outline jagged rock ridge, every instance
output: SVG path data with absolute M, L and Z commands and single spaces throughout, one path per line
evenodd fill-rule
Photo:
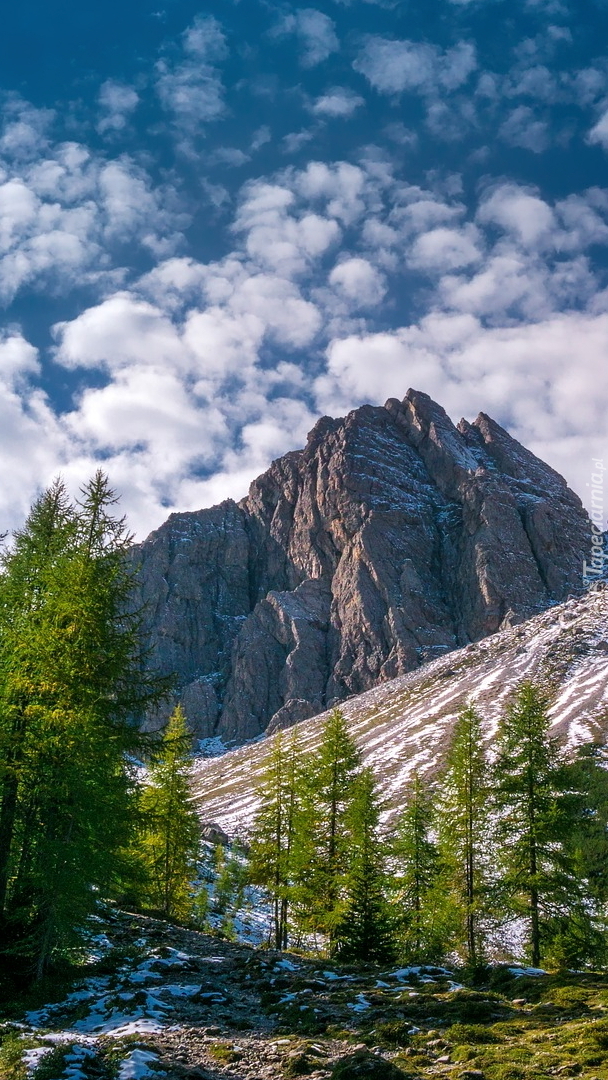
M 283 456 L 252 484 L 247 498 L 192 513 L 174 514 L 136 550 L 135 557 L 155 663 L 163 672 L 177 672 L 178 696 L 197 735 L 239 742 L 318 713 L 330 705 L 414 669 L 437 656 L 527 618 L 580 589 L 582 562 L 590 547 L 590 523 L 581 503 L 562 477 L 519 444 L 485 414 L 455 427 L 443 409 L 424 394 L 409 390 L 403 402 L 391 398 L 384 407 L 363 406 L 342 419 L 322 418 L 311 432 L 306 449 Z

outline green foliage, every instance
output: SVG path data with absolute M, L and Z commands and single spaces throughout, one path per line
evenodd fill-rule
M 242 906 L 244 889 L 248 879 L 248 873 L 245 860 L 244 853 L 236 841 L 228 852 L 221 844 L 216 847 L 214 855 L 214 873 L 213 906 L 215 911 L 229 918 Z
M 27 1080 L 27 1070 L 22 1058 L 27 1049 L 32 1049 L 38 1044 L 30 1039 L 23 1039 L 18 1033 L 12 1033 L 2 1038 L 0 1048 L 0 1075 L 3 1080 Z
M 190 737 L 182 709 L 178 705 L 173 712 L 165 729 L 160 746 L 149 767 L 148 780 L 141 797 L 141 810 L 143 826 L 139 842 L 142 860 L 147 872 L 147 902 L 152 909 L 160 911 L 166 917 L 185 917 L 191 913 L 193 901 L 193 886 L 200 843 L 200 828 L 196 812 L 189 803 L 188 777 L 190 765 Z
M 112 516 L 116 497 L 101 471 L 83 488 L 81 501 L 72 506 L 62 483 L 58 481 L 34 504 L 26 523 L 3 556 L 0 577 L 0 909 L 5 954 L 34 962 L 40 978 L 52 957 L 79 941 L 78 928 L 95 905 L 97 895 L 111 892 L 120 873 L 120 854 L 128 840 L 136 805 L 137 781 L 130 763 L 142 742 L 131 717 L 159 698 L 164 686 L 144 674 L 138 615 L 129 609 L 133 582 L 126 558 L 131 541 L 122 519 Z
M 489 1028 L 476 1024 L 457 1023 L 453 1024 L 446 1030 L 445 1035 L 447 1039 L 457 1044 L 478 1044 L 487 1045 L 498 1044 L 502 1042 L 501 1037 Z
M 197 928 L 205 931 L 209 930 L 210 926 L 208 918 L 210 907 L 209 893 L 205 886 L 201 885 L 195 890 L 192 900 L 192 904 L 191 917 L 192 921 Z
M 455 725 L 442 779 L 437 820 L 443 877 L 449 887 L 450 899 L 456 928 L 455 945 L 464 952 L 467 963 L 474 967 L 483 960 L 486 934 L 484 925 L 488 914 L 488 862 L 491 855 L 491 840 L 488 815 L 489 773 L 483 747 L 481 717 L 472 705 L 462 710 Z
M 407 792 L 405 806 L 396 824 L 391 843 L 391 860 L 393 864 L 393 899 L 400 954 L 405 962 L 418 964 L 440 961 L 444 955 L 451 933 L 447 903 L 447 894 L 438 847 L 431 837 L 431 828 L 434 822 L 433 795 L 420 776 L 415 772 Z
M 387 898 L 387 884 L 386 860 L 378 831 L 380 808 L 372 770 L 366 767 L 357 775 L 352 787 L 352 800 L 348 813 L 347 822 L 350 839 L 349 859 L 344 885 L 345 896 L 344 914 L 333 930 L 333 946 L 336 954 L 346 960 L 372 961 L 387 963 L 394 959 L 396 954 L 394 924 Z
M 554 956 L 563 960 L 589 950 L 575 944 L 577 936 L 590 944 L 594 929 L 584 884 L 577 876 L 572 841 L 578 818 L 577 802 L 568 788 L 563 759 L 555 740 L 550 737 L 546 696 L 540 688 L 529 682 L 520 685 L 502 720 L 497 737 L 497 756 L 495 768 L 495 801 L 498 817 L 498 858 L 503 901 L 512 918 L 522 918 L 526 925 L 530 961 L 536 966 L 553 951 Z
M 301 830 L 296 847 L 299 870 L 298 902 L 300 921 L 311 932 L 327 935 L 332 949 L 337 925 L 342 921 L 349 902 L 346 887 L 352 849 L 351 811 L 357 778 L 361 769 L 360 753 L 348 731 L 344 717 L 340 710 L 334 709 L 325 723 L 319 752 L 309 758 L 305 794 L 305 805 L 300 819 Z
M 274 942 L 276 949 L 286 948 L 288 939 L 290 906 L 295 897 L 303 858 L 302 849 L 306 828 L 303 820 L 305 795 L 305 775 L 295 731 L 287 742 L 280 732 L 275 739 L 266 763 L 259 792 L 260 807 L 252 829 L 250 852 L 250 876 L 253 883 L 261 885 L 269 892 L 273 906 Z

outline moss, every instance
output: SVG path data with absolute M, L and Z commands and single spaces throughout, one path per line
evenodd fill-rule
M 400 1068 L 378 1056 L 366 1051 L 360 1050 L 341 1058 L 334 1064 L 331 1075 L 332 1080 L 405 1080 L 406 1074 Z
M 608 1050 L 608 1020 L 601 1020 L 594 1023 L 586 1032 L 589 1042 L 593 1044 L 602 1050 Z
M 25 1052 L 40 1045 L 39 1041 L 28 1039 L 23 1039 L 10 1032 L 3 1040 L 0 1049 L 0 1077 L 4 1080 L 26 1080 L 27 1073 L 23 1058 Z
M 445 1034 L 448 1039 L 453 1042 L 460 1045 L 473 1044 L 494 1044 L 502 1042 L 503 1038 L 495 1031 L 486 1027 L 479 1025 L 472 1024 L 456 1023 L 449 1027 Z
M 319 1063 L 304 1053 L 296 1053 L 287 1058 L 282 1065 L 282 1070 L 285 1077 L 291 1078 L 310 1074 L 317 1069 Z
M 46 1053 L 33 1073 L 33 1080 L 57 1080 L 64 1072 L 66 1056 L 72 1051 L 72 1045 L 68 1044 L 56 1045 L 47 1055 Z
M 242 1058 L 242 1054 L 238 1051 L 229 1043 L 213 1043 L 208 1048 L 208 1052 L 211 1057 L 219 1063 L 230 1064 L 238 1061 Z
M 411 1044 L 410 1023 L 404 1020 L 393 1020 L 378 1024 L 369 1034 L 369 1038 L 373 1037 L 378 1045 L 396 1048 L 408 1047 Z

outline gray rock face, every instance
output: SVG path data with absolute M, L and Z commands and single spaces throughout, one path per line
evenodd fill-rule
M 582 562 L 590 546 L 590 523 L 580 501 L 557 473 L 526 450 L 485 414 L 455 427 L 442 408 L 424 394 L 409 390 L 403 403 L 391 398 L 384 407 L 363 406 L 342 419 L 323 418 L 313 429 L 306 448 L 275 461 L 239 505 L 229 500 L 208 510 L 174 515 L 134 553 L 155 668 L 177 674 L 177 695 L 197 736 L 241 742 L 320 712 L 332 704 L 413 669 L 444 652 L 525 619 L 581 588 Z M 153 727 L 163 716 L 148 718 Z

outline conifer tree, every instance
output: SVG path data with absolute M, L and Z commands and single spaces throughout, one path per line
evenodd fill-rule
M 322 933 L 328 937 L 332 949 L 335 930 L 342 917 L 347 900 L 345 884 L 348 871 L 351 842 L 350 813 L 354 795 L 356 779 L 361 769 L 361 757 L 354 741 L 348 732 L 344 716 L 340 710 L 334 709 L 328 718 L 323 728 L 319 750 L 308 760 L 305 805 L 302 817 L 304 834 L 299 849 L 300 866 L 298 895 L 302 920 L 310 931 Z
M 608 903 L 608 751 L 605 745 L 591 743 L 579 747 L 574 758 L 564 765 L 562 783 L 564 790 L 570 792 L 573 806 L 573 827 L 568 841 L 575 863 L 578 877 L 586 882 L 589 894 L 600 908 Z
M 442 779 L 438 810 L 438 831 L 441 859 L 450 883 L 455 917 L 460 918 L 462 927 L 457 944 L 463 946 L 467 962 L 473 968 L 482 961 L 484 947 L 484 918 L 487 913 L 487 865 L 490 841 L 488 808 L 489 786 L 488 769 L 483 749 L 481 719 L 476 709 L 470 704 L 462 710 L 455 725 Z
M 563 783 L 563 760 L 555 740 L 550 737 L 546 694 L 533 683 L 526 681 L 519 686 L 503 717 L 498 733 L 494 779 L 498 820 L 499 859 L 503 891 L 513 915 L 526 921 L 530 963 L 539 966 L 555 925 L 555 919 L 581 910 L 581 888 L 575 877 L 568 846 L 573 829 L 572 800 Z
M 333 932 L 333 950 L 343 959 L 387 963 L 394 959 L 396 951 L 394 922 L 387 899 L 387 876 L 384 846 L 378 832 L 380 808 L 373 772 L 370 768 L 364 768 L 355 778 L 352 789 L 352 799 L 348 812 L 348 827 L 350 838 L 347 869 L 344 884 L 345 892 L 344 911 Z
M 0 583 L 0 660 L 1 666 L 0 703 L 0 915 L 5 909 L 11 875 L 20 852 L 15 833 L 18 820 L 26 747 L 34 721 L 32 706 L 36 688 L 36 658 L 39 634 L 47 596 L 56 590 L 57 566 L 73 548 L 75 541 L 76 521 L 64 484 L 58 480 L 33 506 L 23 529 L 15 534 L 13 547 L 2 555 Z
M 438 962 L 444 954 L 449 934 L 446 924 L 446 890 L 443 883 L 438 845 L 430 836 L 434 819 L 433 798 L 430 790 L 416 771 L 409 784 L 405 807 L 395 827 L 392 843 L 392 860 L 394 865 L 393 890 L 400 947 L 404 960 L 411 963 Z
M 304 774 L 297 734 L 293 731 L 288 741 L 280 731 L 275 738 L 266 762 L 259 793 L 261 802 L 253 827 L 250 845 L 250 875 L 253 882 L 266 888 L 272 899 L 275 949 L 285 949 L 288 942 L 290 904 L 294 897 L 298 879 L 296 858 L 301 866 L 302 855 L 295 845 L 302 842 L 304 832 L 301 820 L 303 812 Z
M 193 891 L 192 884 L 195 874 L 200 845 L 200 828 L 197 815 L 190 803 L 188 782 L 191 740 L 182 708 L 178 705 L 174 710 L 164 731 L 160 747 L 150 766 L 148 780 L 142 795 L 142 814 L 144 825 L 141 848 L 148 877 L 148 899 L 152 907 L 167 917 L 184 917 L 191 911 Z
M 127 760 L 141 742 L 131 716 L 159 698 L 161 686 L 143 673 L 138 617 L 128 611 L 133 582 L 126 561 L 130 540 L 122 520 L 112 516 L 115 497 L 101 472 L 84 488 L 81 503 L 72 506 L 60 481 L 40 498 L 3 559 L 0 577 L 0 831 L 3 837 L 0 864 L 0 895 L 3 899 L 4 940 L 12 954 L 35 957 L 37 974 L 42 974 L 53 952 L 68 942 L 95 902 L 96 890 L 110 890 L 118 869 L 118 854 L 132 828 L 136 782 Z

